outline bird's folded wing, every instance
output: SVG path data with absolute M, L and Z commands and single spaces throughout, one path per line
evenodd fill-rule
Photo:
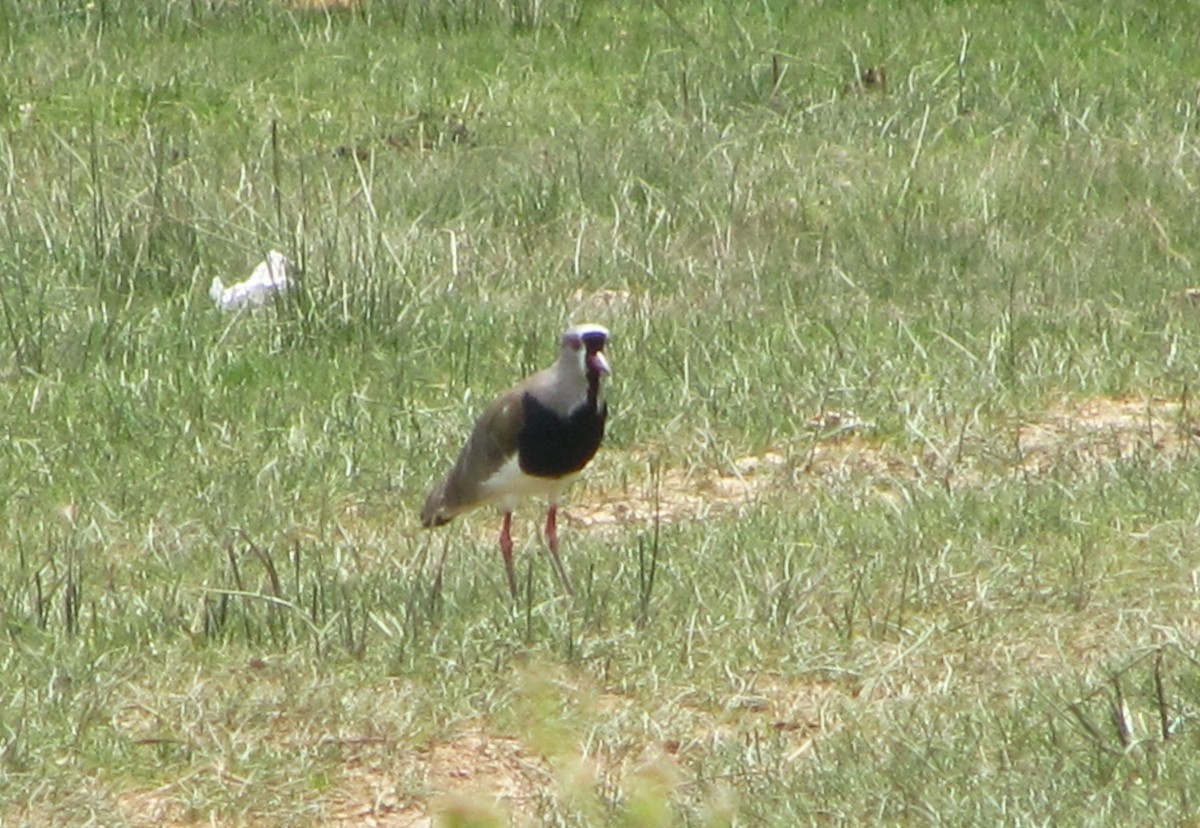
M 446 522 L 459 513 L 481 503 L 483 485 L 516 453 L 523 414 L 522 391 L 513 390 L 496 399 L 477 419 L 471 435 L 447 477 L 431 492 L 422 512 L 422 522 L 427 526 Z

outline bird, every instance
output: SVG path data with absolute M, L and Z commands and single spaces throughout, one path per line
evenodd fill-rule
M 443 526 L 461 514 L 489 504 L 498 505 L 504 514 L 499 541 L 510 592 L 515 600 L 518 587 L 513 564 L 512 515 L 516 506 L 531 498 L 544 498 L 548 503 L 545 531 L 552 562 L 567 593 L 573 591 L 559 555 L 557 516 L 560 497 L 594 457 L 603 440 L 608 411 L 601 382 L 613 372 L 604 351 L 611 334 L 602 325 L 587 323 L 571 326 L 562 333 L 560 355 L 550 367 L 533 374 L 500 395 L 482 412 L 449 473 L 429 491 L 420 516 L 424 528 Z

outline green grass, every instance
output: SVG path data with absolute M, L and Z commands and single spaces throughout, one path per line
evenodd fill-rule
M 1196 284 L 1196 11 L 1191 4 L 879 4 L 532 2 L 365 2 L 350 11 L 301 11 L 266 2 L 0 2 L 0 626 L 0 825 L 401 824 L 435 813 L 443 824 L 658 825 L 936 824 L 1194 824 L 1200 780 L 1197 519 L 1200 509 L 1193 408 L 1200 316 L 1178 293 Z M 563 596 L 537 540 L 538 509 L 518 515 L 520 599 L 510 602 L 488 513 L 427 533 L 415 511 L 491 395 L 552 359 L 559 331 L 586 318 L 614 331 L 609 442 L 570 501 L 562 542 L 578 594 Z M 210 279 L 239 280 L 273 247 L 304 265 L 302 291 L 256 313 L 222 316 L 207 297 Z M 862 424 L 841 435 L 812 430 L 816 413 L 837 412 Z M 1070 415 L 1092 405 L 1134 412 L 1096 427 Z M 887 91 L 856 91 L 856 77 L 884 64 Z

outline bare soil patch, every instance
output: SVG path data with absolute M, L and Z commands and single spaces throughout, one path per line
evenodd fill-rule
M 871 437 L 871 426 L 848 412 L 818 412 L 808 422 L 815 434 L 811 441 L 736 459 L 725 469 L 703 468 L 654 470 L 651 461 L 642 486 L 623 491 L 604 491 L 570 503 L 566 517 L 578 526 L 601 528 L 703 519 L 716 514 L 745 509 L 764 493 L 787 485 L 792 492 L 858 480 L 864 486 L 886 491 L 892 483 L 932 476 L 949 481 L 953 486 L 980 486 L 987 478 L 977 457 L 951 443 L 906 454 Z M 1096 397 L 1049 410 L 1019 423 L 1013 430 L 1015 449 L 1009 461 L 1011 474 L 1047 474 L 1064 465 L 1101 464 L 1149 453 L 1170 460 L 1200 448 L 1200 429 L 1181 400 Z M 990 475 L 996 474 L 993 456 Z
M 1152 453 L 1172 458 L 1196 449 L 1198 430 L 1192 416 L 1181 401 L 1162 398 L 1119 398 L 1098 397 L 1048 411 L 1043 415 L 1022 425 L 1018 432 L 1021 471 L 1046 473 L 1065 460 L 1099 462 L 1127 459 L 1139 454 Z
M 490 818 L 517 824 L 533 824 L 536 800 L 552 787 L 553 778 L 547 763 L 515 738 L 494 734 L 481 724 L 463 729 L 445 742 L 430 744 L 408 752 L 393 750 L 390 760 L 361 758 L 346 763 L 333 810 L 332 825 L 362 825 L 392 828 L 421 828 L 432 825 L 435 813 L 448 812 L 483 822 Z
M 689 765 L 723 744 L 771 739 L 784 741 L 789 762 L 800 759 L 820 736 L 839 725 L 836 700 L 843 695 L 832 683 L 803 681 L 772 675 L 756 676 L 745 689 L 720 702 L 688 700 L 687 693 L 653 715 L 663 738 L 598 740 L 585 748 L 576 743 L 549 745 L 554 755 L 542 753 L 544 739 L 501 734 L 488 722 L 472 722 L 447 739 L 405 752 L 393 746 L 387 759 L 357 759 L 347 762 L 331 808 L 331 826 L 365 825 L 392 828 L 427 828 L 445 821 L 455 824 L 503 824 L 530 826 L 542 824 L 560 805 L 590 800 L 598 808 L 602 798 L 668 778 L 671 787 L 694 780 Z M 608 714 L 615 720 L 641 723 L 644 713 L 634 709 L 634 701 L 614 693 L 603 693 L 595 700 L 593 714 Z

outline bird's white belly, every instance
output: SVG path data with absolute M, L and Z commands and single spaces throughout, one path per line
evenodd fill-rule
M 573 474 L 558 478 L 547 478 L 528 475 L 520 469 L 518 459 L 514 456 L 502 466 L 482 485 L 481 491 L 486 501 L 495 502 L 507 511 L 512 509 L 521 501 L 532 498 L 544 498 L 556 504 L 563 490 L 575 480 L 578 474 Z

